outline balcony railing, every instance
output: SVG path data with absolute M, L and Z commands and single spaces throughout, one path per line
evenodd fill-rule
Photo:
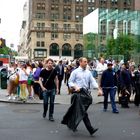
M 52 29 L 51 27 L 34 27 L 29 30 L 31 31 L 39 31 L 52 32 L 60 32 L 73 33 L 82 33 L 82 30 L 78 30 L 75 28 L 66 28 L 68 29 L 62 28 L 56 28 Z

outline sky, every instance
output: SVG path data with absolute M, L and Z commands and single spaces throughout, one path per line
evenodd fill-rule
M 6 44 L 9 48 L 10 46 L 10 44 L 14 44 L 14 49 L 17 50 L 17 45 L 19 45 L 19 41 L 20 37 L 19 38 L 20 32 L 23 16 L 23 10 L 24 2 L 25 4 L 26 0 L 0 0 L 0 17 L 1 21 L 0 26 L 0 38 L 2 38 L 6 39 Z

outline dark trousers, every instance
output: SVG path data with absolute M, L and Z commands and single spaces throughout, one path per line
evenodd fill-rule
M 53 90 L 45 90 L 43 93 L 43 102 L 44 112 L 46 115 L 48 108 L 48 101 L 50 98 L 50 102 L 49 113 L 49 117 L 53 116 L 54 111 L 54 107 L 55 93 L 55 89 L 51 89 Z
M 61 87 L 63 78 L 63 76 L 61 75 L 58 76 L 59 84 L 59 93 L 57 94 L 60 94 Z
M 91 122 L 90 121 L 87 113 L 85 113 L 85 115 L 83 119 L 83 121 L 86 127 L 90 134 L 91 133 L 92 133 L 94 129 L 91 125 Z
M 135 86 L 136 92 L 134 100 L 134 104 L 137 106 L 139 106 L 140 102 L 140 84 L 138 84 Z

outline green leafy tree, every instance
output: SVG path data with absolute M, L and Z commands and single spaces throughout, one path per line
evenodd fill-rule
M 108 39 L 107 44 L 107 55 L 124 55 L 124 57 L 125 61 L 130 59 L 131 58 L 131 54 L 137 47 L 137 40 L 133 37 L 135 36 L 126 35 L 122 35 L 122 34 L 118 36 L 117 39 L 112 39 L 114 38 Z
M 85 57 L 88 57 L 88 55 L 89 51 L 92 55 L 90 57 L 93 58 L 91 57 L 96 56 L 95 52 L 96 54 L 96 47 L 95 47 L 97 44 L 97 34 L 93 33 L 87 33 L 89 34 L 85 34 L 83 39 L 84 41 L 84 51 L 85 51 L 87 56 Z
M 3 46 L 5 47 L 0 48 L 0 54 L 11 55 L 9 56 L 13 55 L 14 56 L 18 54 L 16 53 L 18 52 L 14 51 L 8 47 L 7 46 Z

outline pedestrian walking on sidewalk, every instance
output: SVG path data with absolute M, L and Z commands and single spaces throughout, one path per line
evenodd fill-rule
M 64 77 L 64 68 L 63 61 L 61 60 L 59 60 L 58 66 L 57 64 L 55 68 L 57 72 L 58 82 L 59 80 L 59 90 L 58 94 L 60 95 L 62 93 L 60 93 L 63 79 Z
M 51 60 L 50 58 L 45 61 L 46 68 L 43 69 L 40 74 L 39 81 L 41 88 L 43 91 L 43 106 L 44 110 L 43 114 L 43 118 L 45 118 L 47 113 L 48 107 L 48 101 L 50 98 L 49 114 L 49 119 L 50 121 L 54 121 L 53 115 L 54 111 L 54 103 L 56 92 L 58 93 L 58 83 L 57 72 L 53 67 L 53 63 L 54 63 L 52 59 Z
M 136 92 L 134 100 L 134 104 L 137 106 L 139 106 L 140 104 L 140 63 L 138 66 L 138 70 L 134 73 L 135 77 L 134 75 L 135 84 L 135 88 Z
M 82 57 L 79 60 L 80 66 L 71 73 L 68 84 L 69 84 L 69 87 L 73 89 L 73 94 L 71 100 L 71 105 L 66 114 L 65 114 L 61 123 L 67 125 L 71 130 L 76 131 L 77 129 L 77 127 L 82 119 L 86 127 L 90 134 L 91 135 L 92 135 L 98 130 L 97 128 L 93 128 L 89 119 L 88 115 L 87 110 L 89 106 L 92 102 L 92 98 L 89 91 L 89 87 L 92 88 L 90 87 L 98 88 L 98 85 L 96 81 L 93 77 L 91 73 L 87 68 L 87 63 L 88 63 L 86 58 Z
M 119 113 L 119 112 L 116 106 L 115 99 L 116 92 L 117 86 L 117 78 L 115 73 L 112 67 L 113 66 L 112 62 L 108 62 L 107 67 L 108 67 L 107 70 L 103 71 L 101 78 L 100 85 L 101 89 L 102 88 L 104 99 L 104 104 L 103 102 L 104 108 L 102 109 L 106 112 L 108 108 L 108 96 L 110 93 L 110 99 L 112 107 L 112 112 L 115 113 Z

